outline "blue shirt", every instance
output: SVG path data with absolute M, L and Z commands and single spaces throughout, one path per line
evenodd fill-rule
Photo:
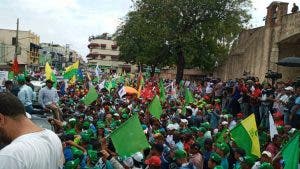
M 298 96 L 295 100 L 295 104 L 298 105 L 300 105 L 300 96 Z M 300 109 L 297 109 L 299 110 L 295 113 L 298 115 L 300 115 Z
M 223 168 L 224 169 L 229 169 L 229 166 L 227 158 L 222 158 L 221 165 Z

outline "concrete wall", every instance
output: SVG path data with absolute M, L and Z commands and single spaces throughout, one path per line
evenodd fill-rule
M 30 31 L 19 31 L 19 45 L 21 50 L 21 54 L 19 55 L 18 56 L 18 63 L 20 64 L 24 64 L 28 65 L 34 63 L 38 63 L 38 54 L 37 56 L 38 51 L 37 50 L 35 54 L 32 50 L 30 53 L 30 43 L 34 44 L 39 45 L 40 40 L 39 36 L 38 36 Z M 14 59 L 15 52 L 15 47 L 12 43 L 12 38 L 17 36 L 16 35 L 16 30 L 0 29 L 0 42 L 2 45 L 2 51 L 3 51 L 1 56 L 3 61 L 7 63 Z

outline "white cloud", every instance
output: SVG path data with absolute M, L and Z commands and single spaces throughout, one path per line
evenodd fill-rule
M 20 29 L 25 30 L 31 30 L 41 36 L 41 42 L 52 42 L 62 44 L 70 44 L 72 48 L 78 51 L 83 56 L 88 55 L 88 36 L 93 35 L 100 34 L 104 32 L 114 33 L 120 22 L 120 18 L 124 17 L 129 10 L 132 4 L 131 0 L 0 0 L 0 28 L 15 29 L 16 25 L 16 18 L 20 17 Z M 251 23 L 254 27 L 264 25 L 263 17 L 266 15 L 266 8 L 273 0 L 252 0 L 254 9 L 251 12 L 253 16 Z M 284 2 L 289 2 L 291 7 L 292 0 L 287 0 Z
M 267 15 L 267 7 L 275 0 L 252 0 L 253 8 L 251 11 L 252 17 L 250 24 L 252 24 L 253 27 L 263 26 L 264 24 L 263 18 Z M 290 0 L 282 0 L 279 2 L 288 2 L 289 4 L 289 11 L 291 10 L 292 6 L 292 4 L 296 1 Z M 300 5 L 299 3 L 298 5 Z
M 88 55 L 88 36 L 93 35 L 100 34 L 104 32 L 114 33 L 120 22 L 121 17 L 125 16 L 131 5 L 131 0 L 113 0 L 115 1 L 107 0 L 13 0 L 15 1 L 7 0 L 0 0 L 0 28 L 15 29 L 16 18 L 20 17 L 20 29 L 25 30 L 31 30 L 41 36 L 41 42 L 52 42 L 62 44 L 70 44 L 72 48 L 78 51 L 83 56 Z

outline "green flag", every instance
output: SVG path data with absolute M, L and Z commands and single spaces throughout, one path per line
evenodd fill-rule
M 57 79 L 53 71 L 51 73 L 51 79 L 53 82 L 53 87 L 56 88 L 57 86 Z
M 95 101 L 98 97 L 98 94 L 95 89 L 93 85 L 92 87 L 90 87 L 89 91 L 85 97 L 84 97 L 83 101 L 85 105 L 89 105 Z
M 160 96 L 160 100 L 164 103 L 166 100 L 166 96 L 165 92 L 164 83 L 161 79 L 159 83 Z
M 144 133 L 137 115 L 135 114 L 129 119 L 120 126 L 120 127 L 113 131 L 110 136 L 113 144 L 116 149 L 117 153 L 122 157 L 129 157 L 135 153 L 149 147 L 150 146 L 148 142 Z
M 71 69 L 70 71 L 66 71 L 63 75 L 63 78 L 66 79 L 70 79 L 75 75 L 77 75 L 78 69 Z
M 69 79 L 73 78 L 74 75 L 77 75 L 78 71 L 79 63 L 79 61 L 76 61 L 75 63 L 66 68 L 66 70 L 64 74 L 63 75 L 64 79 Z
M 297 169 L 299 160 L 299 140 L 300 136 L 299 131 L 283 148 L 282 151 L 282 156 L 285 164 L 284 169 Z
M 187 106 L 189 103 L 193 103 L 194 102 L 194 98 L 192 93 L 191 92 L 188 88 L 186 88 L 185 93 L 185 102 Z
M 163 110 L 162 109 L 161 103 L 160 102 L 158 96 L 155 96 L 152 101 L 149 107 L 149 110 L 150 112 L 155 118 L 160 119 L 160 117 L 162 113 Z
M 261 155 L 260 150 L 260 146 L 259 141 L 257 128 L 254 114 L 252 114 L 245 119 L 243 121 L 230 131 L 232 137 L 237 145 L 245 150 L 247 155 L 250 155 L 255 156 L 260 158 Z

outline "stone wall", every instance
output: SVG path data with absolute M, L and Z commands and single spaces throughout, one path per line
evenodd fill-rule
M 247 71 L 247 75 L 258 77 L 261 81 L 265 80 L 265 74 L 268 70 L 277 71 L 283 75 L 283 80 L 291 80 L 296 79 L 297 76 L 300 76 L 300 68 L 291 68 L 279 66 L 276 63 L 283 58 L 293 56 L 300 57 L 300 13 L 291 14 L 287 14 L 287 10 L 288 4 L 281 2 L 274 2 L 267 8 L 268 10 L 266 20 L 266 25 L 262 27 L 242 31 L 234 44 L 228 57 L 218 68 L 214 73 L 214 75 L 225 80 L 243 77 L 243 73 Z
M 268 37 L 269 31 L 265 27 L 262 27 L 251 30 L 246 30 L 240 33 L 238 41 L 234 45 L 230 54 L 225 62 L 219 67 L 215 73 L 215 76 L 219 77 L 225 80 L 243 77 L 243 72 L 247 72 L 248 75 L 260 77 L 264 75 L 257 76 L 261 73 L 259 72 L 264 72 L 268 60 L 266 54 L 268 53 L 267 49 L 268 41 Z
M 184 69 L 184 73 L 183 78 L 185 80 L 198 80 L 206 76 L 204 74 L 201 70 L 197 69 Z M 176 69 L 169 69 L 165 70 L 161 70 L 160 74 L 159 75 L 160 78 L 169 79 L 176 79 Z

